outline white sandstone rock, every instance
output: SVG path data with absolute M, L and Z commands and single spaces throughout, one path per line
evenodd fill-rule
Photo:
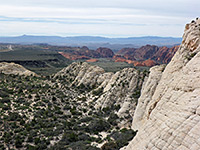
M 145 85 L 140 98 L 135 113 L 133 120 L 133 128 L 138 130 L 136 137 L 130 142 L 128 146 L 122 149 L 129 150 L 191 150 L 200 150 L 200 133 L 199 135 L 200 127 L 200 118 L 199 114 L 200 104 L 200 38 L 200 22 L 198 19 L 197 21 L 186 25 L 185 34 L 184 32 L 182 44 L 179 49 L 171 61 L 166 67 L 163 73 L 156 71 L 159 73 L 153 77 L 153 70 L 152 70 L 148 80 Z M 155 82 L 159 82 L 158 83 L 157 87 Z
M 28 76 L 32 75 L 35 76 L 37 75 L 33 72 L 28 70 L 22 66 L 14 63 L 1 62 L 3 63 L 0 63 L 0 72 L 5 73 L 3 74 L 8 74 L 23 75 Z
M 73 63 L 67 67 L 63 69 L 54 76 L 55 78 L 61 76 L 67 77 L 66 78 L 66 80 L 71 80 L 71 85 L 75 85 L 77 86 L 84 85 L 87 89 L 88 87 L 92 90 L 91 93 L 92 96 L 92 91 L 97 90 L 101 88 L 103 90 L 100 97 L 96 96 L 90 98 L 91 103 L 94 99 L 96 99 L 95 104 L 95 108 L 98 109 L 102 109 L 108 107 L 111 109 L 113 109 L 112 107 L 116 106 L 122 108 L 117 112 L 116 112 L 118 116 L 124 118 L 128 116 L 130 117 L 130 120 L 133 114 L 136 106 L 136 103 L 137 99 L 133 97 L 134 92 L 136 91 L 140 91 L 144 78 L 143 80 L 144 73 L 140 72 L 133 68 L 126 68 L 122 70 L 115 73 L 115 74 L 110 72 L 106 72 L 101 68 L 97 66 L 93 66 L 88 64 L 89 63 Z M 128 126 L 130 127 L 131 125 L 130 121 L 129 122 Z M 121 125 L 126 124 L 126 121 Z

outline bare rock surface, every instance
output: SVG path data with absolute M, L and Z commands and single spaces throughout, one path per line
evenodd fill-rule
M 121 111 L 118 113 L 120 116 L 120 112 L 128 112 L 133 111 L 134 107 L 135 109 L 136 101 L 134 97 L 133 98 L 133 94 L 136 90 L 140 90 L 142 85 L 142 77 L 141 77 L 139 72 L 133 68 L 126 68 L 122 70 L 115 73 L 108 82 L 104 89 L 103 90 L 104 93 L 100 96 L 96 102 L 95 108 L 105 108 L 109 106 L 116 105 L 120 105 L 120 109 L 123 105 L 123 108 L 128 108 L 125 110 L 119 110 Z M 130 113 L 133 114 L 133 113 L 134 112 Z
M 165 66 L 163 65 L 159 66 L 155 66 L 150 69 L 150 73 L 148 78 L 146 82 L 145 81 L 142 87 L 141 93 L 142 93 L 138 101 L 139 101 L 138 105 L 136 109 L 136 112 L 138 112 L 134 114 L 134 119 L 132 124 L 132 128 L 136 130 L 138 130 L 144 122 L 144 116 L 146 113 L 146 108 L 149 103 L 150 102 L 158 84 L 160 80 L 162 75 L 162 71 L 164 70 Z
M 133 68 L 126 68 L 122 70 L 115 73 L 110 72 L 106 72 L 101 68 L 97 66 L 93 66 L 86 63 L 73 63 L 62 70 L 55 75 L 54 78 L 61 76 L 66 78 L 66 80 L 70 81 L 71 86 L 75 85 L 76 86 L 84 89 L 85 90 L 89 90 L 90 96 L 88 96 L 88 101 L 93 102 L 95 109 L 114 109 L 118 108 L 116 113 L 120 118 L 124 118 L 125 121 L 119 126 L 123 127 L 125 125 L 131 127 L 131 122 L 136 106 L 137 100 L 140 94 L 141 87 L 144 80 L 144 76 L 148 73 L 141 72 Z
M 137 106 L 133 120 L 133 129 L 138 130 L 136 137 L 130 142 L 128 146 L 123 148 L 125 150 L 191 150 L 200 150 L 200 78 L 200 20 L 198 19 L 186 25 L 182 43 L 180 47 L 171 61 L 166 67 L 163 74 L 160 67 L 152 68 L 149 78 L 143 87 L 142 94 L 139 100 L 139 104 Z
M 60 76 L 66 76 L 66 80 L 67 79 L 71 80 L 72 84 L 77 85 L 75 86 L 80 86 L 81 84 L 88 87 L 92 88 L 92 87 L 96 86 L 97 80 L 102 82 L 104 81 L 97 78 L 101 77 L 104 72 L 105 72 L 104 69 L 100 68 L 101 67 L 95 66 L 89 65 L 89 64 L 85 62 L 86 63 L 79 62 L 81 63 L 73 63 L 67 67 L 63 69 L 55 75 L 55 77 Z M 106 77 L 105 75 L 104 77 Z M 101 84 L 100 82 L 99 84 Z
M 35 76 L 36 74 L 33 72 L 28 70 L 22 66 L 14 63 L 1 62 L 3 63 L 0 63 L 0 72 L 1 72 L 5 74 L 9 74 L 22 75 L 28 76 L 33 75 Z

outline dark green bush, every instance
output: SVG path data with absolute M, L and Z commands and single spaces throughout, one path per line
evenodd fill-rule
M 102 119 L 97 119 L 99 120 L 92 120 L 90 124 L 88 125 L 89 129 L 89 132 L 93 133 L 97 133 L 102 131 L 106 131 L 110 128 L 110 124 L 106 121 Z
M 101 150 L 118 150 L 118 147 L 116 143 L 112 141 L 110 142 L 108 142 L 104 144 L 101 148 Z

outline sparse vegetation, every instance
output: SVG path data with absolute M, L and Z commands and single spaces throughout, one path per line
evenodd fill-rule
M 100 149 L 92 143 L 100 143 L 107 141 L 107 143 L 101 149 L 107 149 L 111 148 L 118 149 L 128 143 L 135 134 L 131 129 L 126 131 L 118 129 L 118 124 L 121 120 L 114 111 L 119 110 L 120 106 L 118 105 L 106 108 L 102 110 L 96 109 L 95 110 L 93 102 L 87 103 L 87 93 L 80 91 L 86 88 L 85 86 L 81 85 L 78 87 L 74 86 L 69 88 L 68 82 L 62 78 L 66 77 L 60 77 L 56 79 L 49 77 L 20 76 L 16 75 L 7 75 L 0 73 L 0 118 L 1 116 L 0 125 L 0 149 L 18 149 L 22 148 L 31 150 L 38 149 L 63 149 L 96 150 Z M 102 88 L 91 91 L 91 96 L 99 96 L 103 93 L 103 89 Z M 107 138 L 103 138 L 99 133 L 104 132 L 108 134 Z

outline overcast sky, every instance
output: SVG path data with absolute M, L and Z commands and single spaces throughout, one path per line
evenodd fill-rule
M 154 36 L 162 36 L 166 37 L 170 36 L 175 37 L 181 37 L 183 33 L 185 24 L 196 18 L 200 13 L 200 0 L 0 0 L 0 36 L 14 36 L 26 34 L 29 35 L 40 35 L 73 36 L 85 36 L 89 35 L 94 36 L 119 37 Z

